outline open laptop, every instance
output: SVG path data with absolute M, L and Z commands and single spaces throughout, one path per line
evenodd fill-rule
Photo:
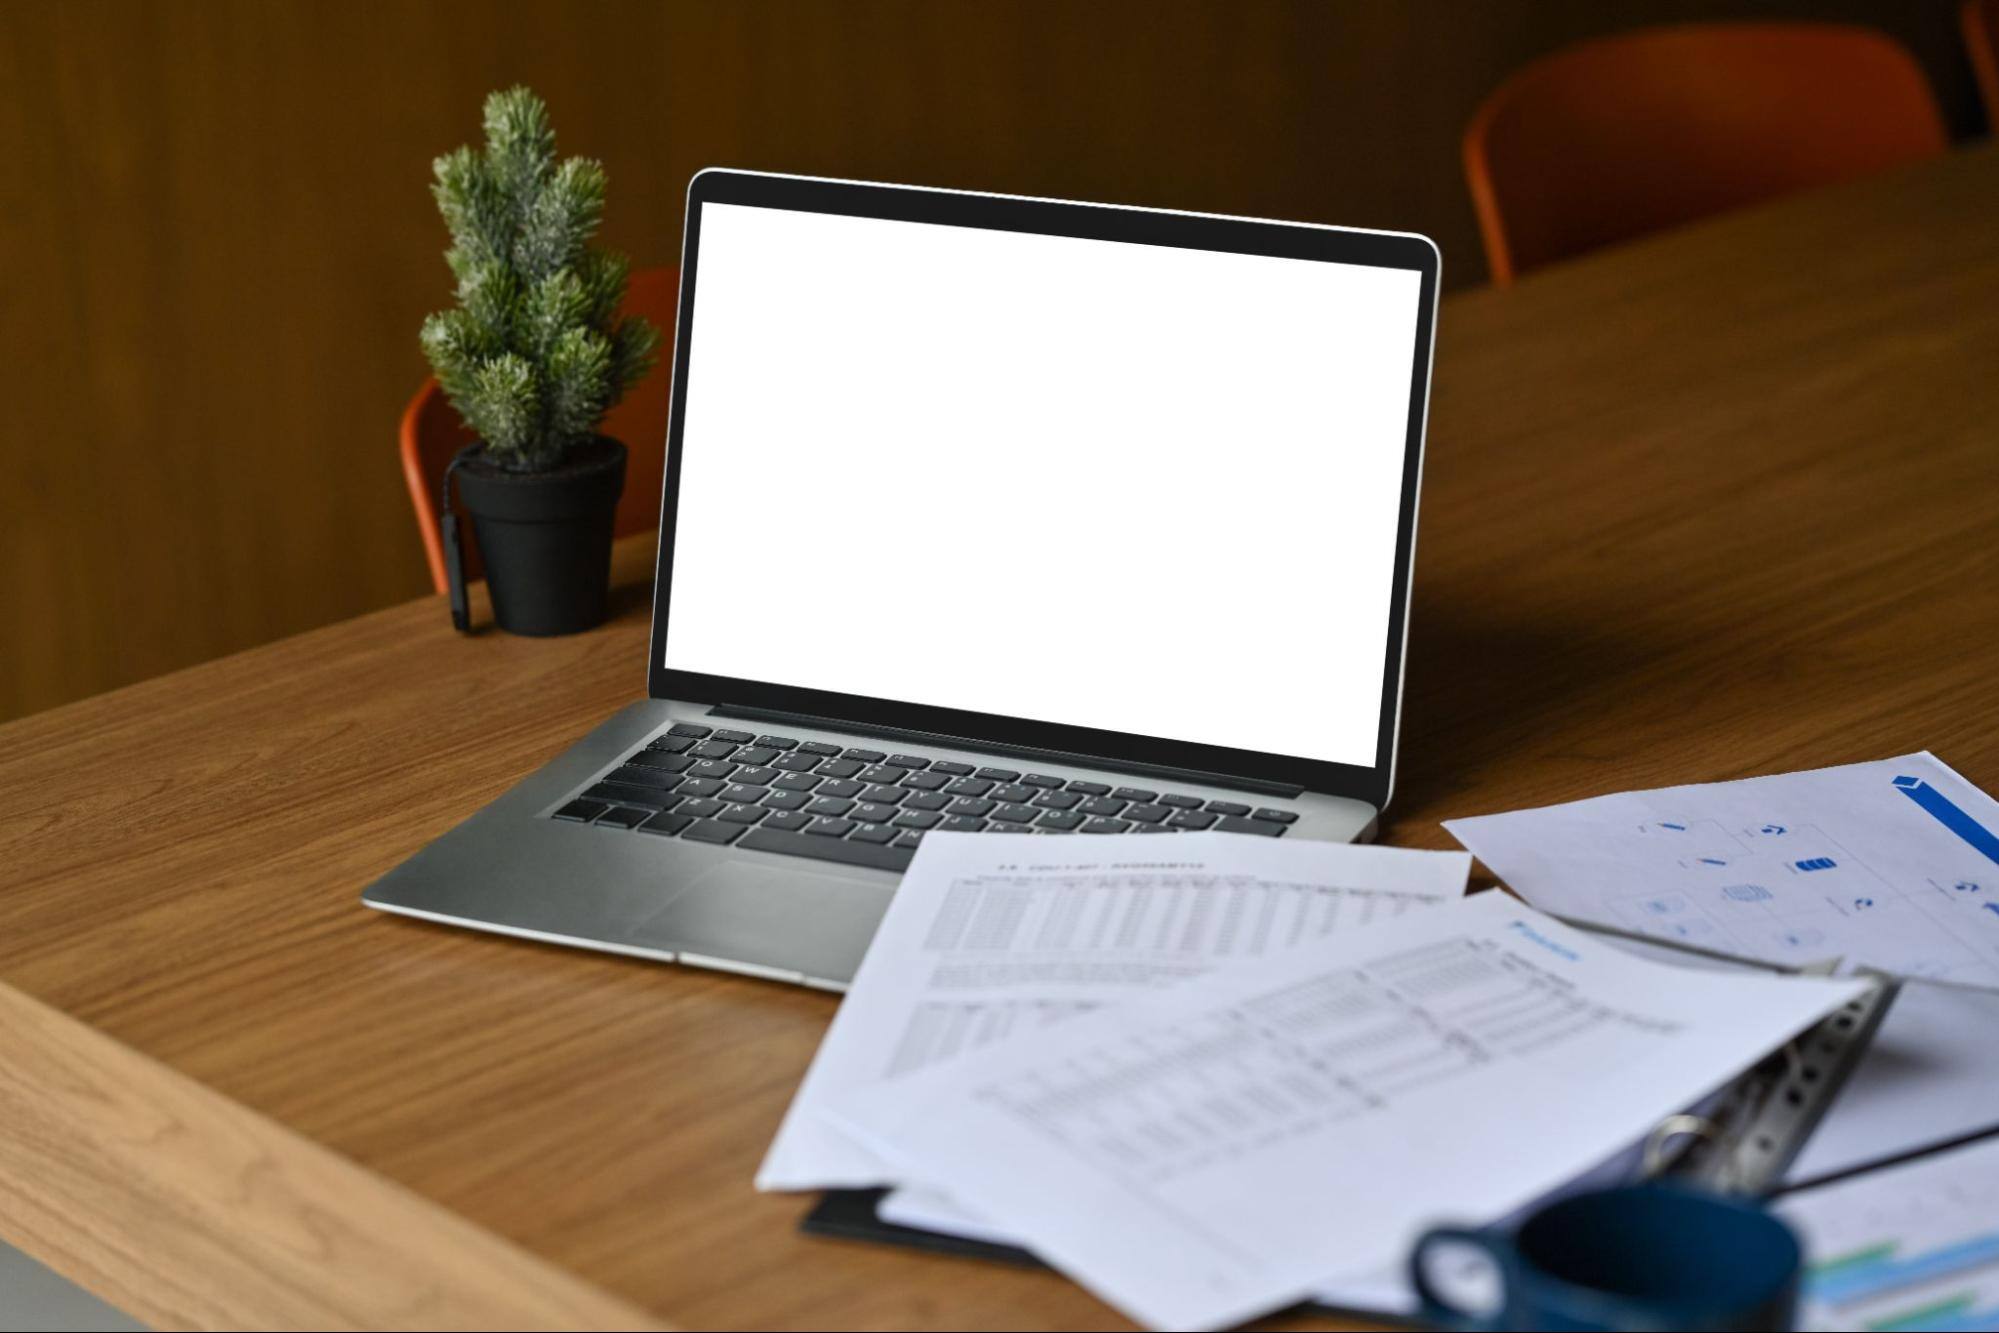
M 707 169 L 689 187 L 647 695 L 366 890 L 369 906 L 431 920 L 840 989 L 849 981 L 914 848 L 938 830 L 1139 838 L 1202 829 L 1341 842 L 1370 836 L 1392 787 L 1439 259 L 1423 236 L 931 189 Z

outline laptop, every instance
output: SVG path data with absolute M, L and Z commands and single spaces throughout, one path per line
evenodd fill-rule
M 693 177 L 688 195 L 647 694 L 365 891 L 368 906 L 433 921 L 842 990 L 916 848 L 939 833 L 1159 839 L 1194 830 L 1339 842 L 1370 837 L 1392 790 L 1440 257 L 1419 235 L 711 168 Z

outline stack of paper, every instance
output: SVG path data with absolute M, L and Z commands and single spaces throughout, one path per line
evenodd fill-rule
M 759 1180 L 767 1189 L 895 1182 L 1023 1244 L 1132 1316 L 1159 1327 L 1227 1325 L 1296 1301 L 1340 1277 L 1387 1273 L 1425 1225 L 1495 1218 L 1605 1159 L 1865 988 L 1860 982 L 1686 972 L 1627 956 L 1495 893 L 1464 901 L 1462 857 L 1197 835 L 1139 848 L 1067 839 L 970 835 L 926 839 Z

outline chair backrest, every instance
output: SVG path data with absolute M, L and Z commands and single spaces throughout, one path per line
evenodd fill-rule
M 1494 282 L 1505 284 L 1526 270 L 1597 247 L 1799 190 L 1860 176 L 1937 154 L 1947 145 L 1944 123 L 1923 72 L 1904 48 L 1871 28 L 1827 23 L 1717 23 L 1656 28 L 1594 40 L 1554 53 L 1516 72 L 1479 107 L 1464 137 L 1465 166 Z
M 658 365 L 609 412 L 600 430 L 625 444 L 629 454 L 627 478 L 616 516 L 615 533 L 621 536 L 655 527 L 659 520 L 671 379 L 671 350 L 677 318 L 678 272 L 671 267 L 633 272 L 622 311 L 646 317 L 662 331 L 664 342 Z M 400 431 L 401 462 L 435 589 L 446 592 L 447 580 L 438 505 L 445 468 L 459 448 L 474 441 L 433 378 L 427 379 L 404 410 Z M 467 579 L 481 572 L 475 542 L 466 543 Z
M 1960 13 L 1964 39 L 1987 115 L 1988 129 L 1995 137 L 1999 137 L 1999 0 L 1965 0 Z

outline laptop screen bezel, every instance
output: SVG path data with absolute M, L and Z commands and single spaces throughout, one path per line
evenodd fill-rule
M 1384 806 L 1392 792 L 1439 271 L 1437 248 L 1422 236 L 1128 207 L 710 168 L 690 180 L 684 234 L 648 676 L 650 697 L 771 710 L 1012 747 L 1258 779 Z M 1421 275 L 1390 608 L 1384 648 L 1376 762 L 1363 766 L 679 670 L 665 667 L 688 372 L 698 285 L 701 210 L 710 202 L 1401 269 Z M 1271 571 L 1296 582 L 1299 614 L 1309 614 L 1314 579 L 1338 573 Z M 771 631 L 783 631 L 775 605 Z

